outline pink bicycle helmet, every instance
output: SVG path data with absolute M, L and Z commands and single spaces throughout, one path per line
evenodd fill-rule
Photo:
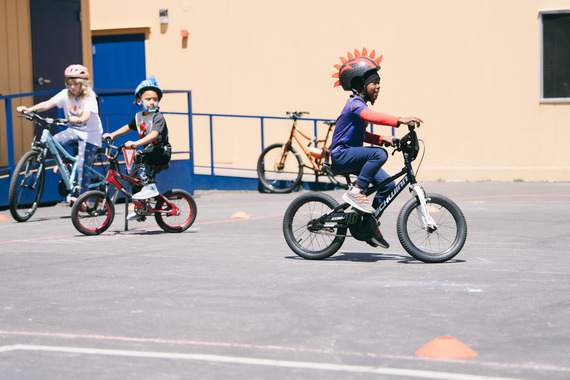
M 342 65 L 337 64 L 334 67 L 339 70 L 332 75 L 333 78 L 338 78 L 334 85 L 335 87 L 340 86 L 346 91 L 359 92 L 368 79 L 377 76 L 377 72 L 380 68 L 380 63 L 382 60 L 382 55 L 376 58 L 374 49 L 369 55 L 365 47 L 363 49 L 361 54 L 356 48 L 354 51 L 354 55 L 349 52 L 347 54 L 347 58 L 340 57 Z
M 82 65 L 78 64 L 72 64 L 65 69 L 65 77 L 68 78 L 77 78 L 88 79 L 89 77 L 89 72 L 87 68 Z

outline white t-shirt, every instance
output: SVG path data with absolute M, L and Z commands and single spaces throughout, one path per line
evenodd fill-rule
M 76 100 L 73 96 L 70 99 L 68 89 L 64 89 L 49 100 L 53 101 L 58 108 L 62 108 L 64 111 L 66 119 L 72 116 L 81 117 L 85 111 L 90 111 L 91 115 L 87 122 L 81 125 L 69 124 L 69 128 L 73 128 L 77 133 L 80 138 L 94 145 L 101 146 L 101 137 L 103 132 L 102 125 L 98 112 L 98 108 L 95 94 L 91 89 L 85 99 Z

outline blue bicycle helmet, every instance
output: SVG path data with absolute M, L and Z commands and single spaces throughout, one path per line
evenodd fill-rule
M 163 92 L 154 75 L 151 75 L 150 77 L 140 83 L 137 87 L 134 93 L 135 101 L 138 101 L 143 93 L 148 90 L 151 90 L 157 93 L 158 97 L 158 101 L 160 102 L 163 95 Z M 153 110 L 149 110 L 141 101 L 141 105 L 145 111 L 150 112 L 154 112 L 158 111 L 158 107 Z

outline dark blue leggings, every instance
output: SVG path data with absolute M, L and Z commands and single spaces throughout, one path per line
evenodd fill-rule
M 382 169 L 383 164 L 387 161 L 388 155 L 387 151 L 383 148 L 366 146 L 368 147 L 350 147 L 332 156 L 332 166 L 333 170 L 342 174 L 347 173 L 359 175 L 356 182 L 361 188 L 367 188 L 370 184 L 375 185 L 380 183 L 391 176 L 386 171 Z M 395 183 L 391 182 L 385 187 L 376 193 L 372 206 L 376 209 L 395 187 Z

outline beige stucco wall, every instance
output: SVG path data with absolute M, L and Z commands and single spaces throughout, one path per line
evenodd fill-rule
M 539 104 L 539 11 L 570 8 L 569 0 L 413 0 L 391 1 L 365 0 L 355 3 L 339 0 L 290 0 L 286 1 L 248 0 L 164 0 L 159 2 L 150 0 L 91 0 L 91 27 L 94 32 L 109 29 L 151 28 L 146 43 L 147 73 L 154 73 L 164 88 L 193 90 L 193 112 L 283 116 L 287 110 L 306 110 L 315 118 L 337 118 L 348 94 L 333 86 L 333 67 L 347 51 L 367 47 L 383 54 L 381 95 L 373 110 L 402 116 L 415 115 L 426 121 L 419 131 L 428 148 L 419 174 L 422 180 L 453 179 L 486 180 L 570 180 L 570 151 L 565 147 L 570 138 L 570 104 Z M 260 148 L 258 122 L 247 120 L 226 120 L 216 125 L 216 165 L 254 168 Z M 209 165 L 208 128 L 205 118 L 195 117 L 195 160 L 197 165 Z M 266 144 L 284 140 L 288 132 L 288 122 L 267 122 Z M 179 145 L 177 149 L 184 150 L 184 121 L 169 121 Z M 159 8 L 169 8 L 169 24 L 160 28 Z M 162 109 L 180 108 L 181 101 L 166 99 Z M 400 163 L 400 159 L 391 159 L 387 167 L 393 171 Z M 182 28 L 190 31 L 187 41 L 180 36 Z M 376 126 L 374 132 L 389 133 L 390 129 Z

